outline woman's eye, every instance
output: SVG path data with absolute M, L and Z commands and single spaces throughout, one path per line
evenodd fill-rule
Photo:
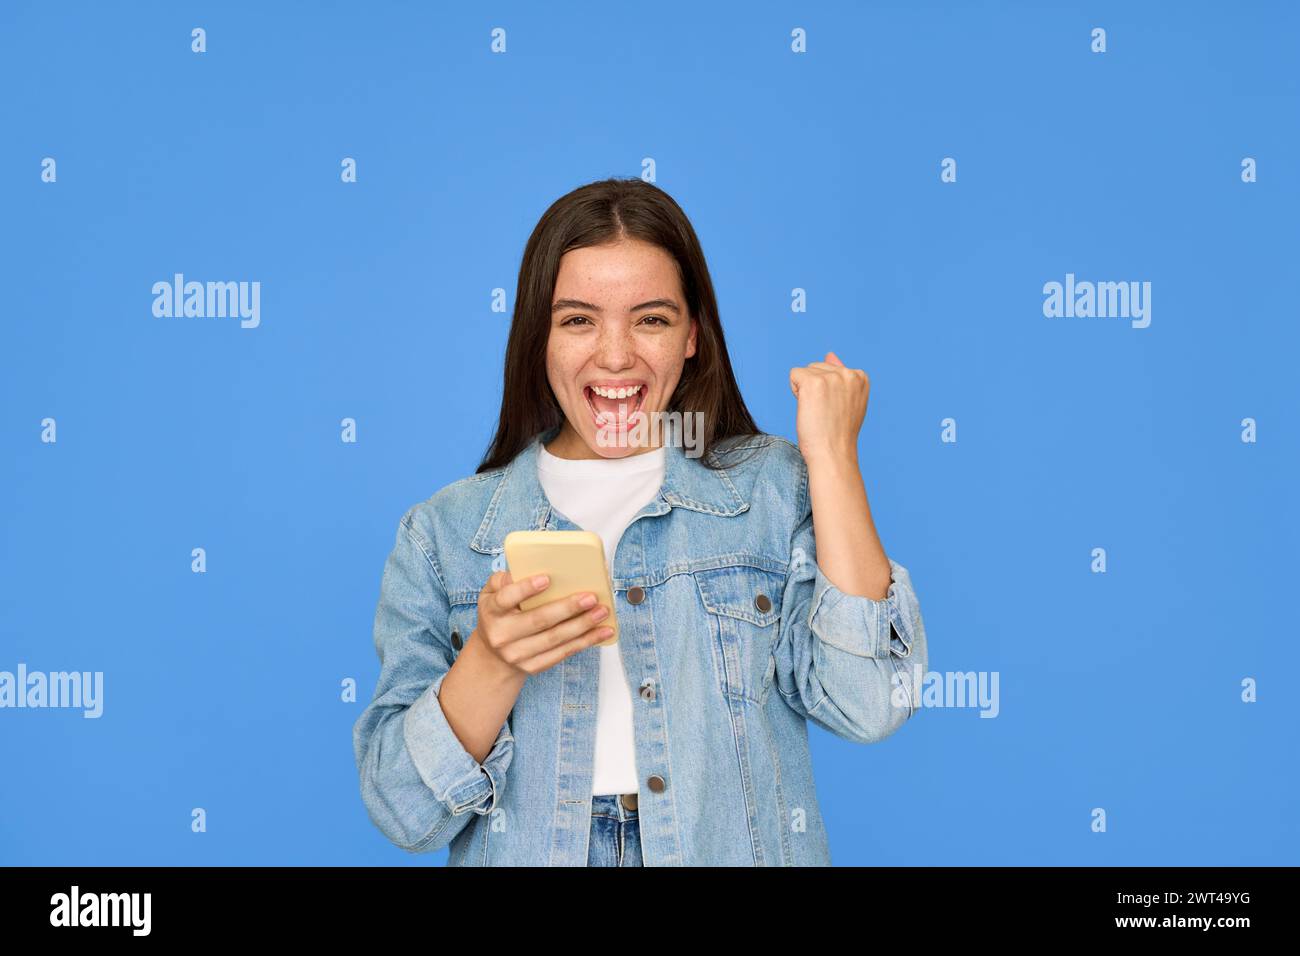
M 571 316 L 560 323 L 561 326 L 576 325 L 580 321 L 586 323 L 590 323 L 586 316 Z M 671 325 L 665 318 L 655 315 L 645 317 L 645 321 L 653 320 L 657 324 L 663 326 Z

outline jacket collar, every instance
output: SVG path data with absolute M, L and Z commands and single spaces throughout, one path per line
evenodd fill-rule
M 561 513 L 555 510 L 546 496 L 537 473 L 539 449 L 558 434 L 561 426 L 557 425 L 539 434 L 506 466 L 502 477 L 490 500 L 478 530 L 470 544 L 479 553 L 496 554 L 502 552 L 505 535 L 514 530 L 571 530 L 577 527 Z M 674 506 L 725 517 L 739 515 L 748 509 L 749 501 L 739 491 L 726 470 L 709 470 L 699 458 L 688 458 L 680 441 L 665 441 L 665 477 L 657 495 L 634 516 L 665 514 Z

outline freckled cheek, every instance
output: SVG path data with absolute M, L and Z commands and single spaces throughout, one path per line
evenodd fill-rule
M 559 345 L 552 345 L 548 347 L 547 359 L 548 369 L 553 377 L 561 382 L 571 382 L 574 375 L 581 367 L 585 359 L 585 353 L 573 346 Z
M 581 412 L 586 398 L 575 384 L 588 358 L 587 350 L 561 344 L 550 344 L 547 350 L 547 368 L 552 390 L 561 403 L 575 413 Z
M 670 379 L 674 381 L 679 377 L 682 361 L 682 347 L 668 343 L 664 347 L 641 351 L 642 359 L 653 371 L 656 392 L 667 388 Z M 666 394 L 660 397 L 666 401 L 668 396 Z

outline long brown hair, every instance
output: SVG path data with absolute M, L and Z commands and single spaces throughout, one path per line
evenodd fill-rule
M 557 199 L 540 218 L 526 245 L 520 268 L 511 327 L 506 350 L 502 402 L 496 432 L 476 474 L 506 465 L 540 433 L 564 424 L 565 416 L 548 382 L 545 359 L 552 320 L 551 306 L 561 257 L 569 250 L 615 242 L 628 237 L 659 246 L 676 261 L 688 311 L 698 322 L 696 353 L 684 362 L 681 378 L 665 411 L 703 412 L 701 463 L 711 468 L 714 455 L 744 436 L 760 434 L 737 386 L 726 347 L 713 286 L 702 248 L 690 221 L 674 199 L 656 185 L 633 177 L 625 179 L 611 178 L 584 185 Z

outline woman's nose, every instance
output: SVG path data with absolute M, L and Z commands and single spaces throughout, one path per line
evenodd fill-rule
M 597 363 L 603 367 L 621 368 L 631 364 L 634 349 L 629 334 L 618 332 L 603 333 L 598 342 L 595 357 Z

